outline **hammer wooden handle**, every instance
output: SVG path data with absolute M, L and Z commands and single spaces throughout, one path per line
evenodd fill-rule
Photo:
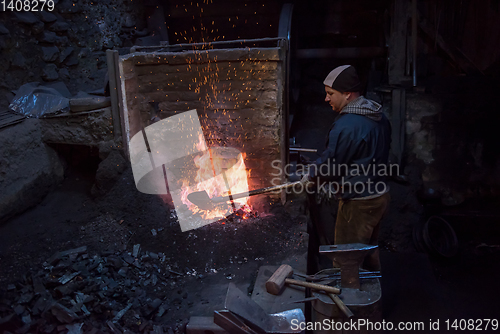
M 335 294 L 328 293 L 328 294 L 330 297 L 335 303 L 340 310 L 345 314 L 347 318 L 350 318 L 354 316 L 354 314 L 350 310 L 344 303 L 340 298 L 340 297 Z
M 286 278 L 285 281 L 286 284 L 298 285 L 301 286 L 317 290 L 321 290 L 332 294 L 338 294 L 340 293 L 340 289 L 333 287 L 325 285 L 314 283 L 301 281 L 293 279 Z
M 307 287 L 312 289 L 325 291 L 330 293 L 339 294 L 341 289 L 325 285 L 320 284 L 301 281 L 287 278 L 288 277 L 293 274 L 293 270 L 291 266 L 284 264 L 277 269 L 266 283 L 266 288 L 267 292 L 275 295 L 279 294 L 285 283 Z

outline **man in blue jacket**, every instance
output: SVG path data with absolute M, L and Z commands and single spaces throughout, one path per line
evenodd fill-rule
M 325 100 L 338 115 L 329 132 L 325 150 L 315 164 L 309 166 L 309 180 L 315 182 L 315 189 L 328 195 L 330 202 L 335 196 L 339 201 L 335 229 L 335 244 L 356 243 L 377 244 L 380 221 L 387 212 L 390 200 L 389 189 L 385 179 L 391 172 L 388 168 L 388 158 L 391 139 L 391 127 L 389 121 L 381 111 L 381 105 L 360 95 L 361 83 L 353 66 L 345 65 L 336 68 L 330 72 L 324 81 L 326 95 Z M 363 268 L 380 271 L 378 250 L 366 258 Z M 319 222 L 326 225 L 331 222 Z

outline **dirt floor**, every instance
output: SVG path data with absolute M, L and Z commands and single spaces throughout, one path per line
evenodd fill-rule
M 91 193 L 99 158 L 86 157 L 87 163 L 69 159 L 64 182 L 37 206 L 0 225 L 0 329 L 15 332 L 16 327 L 25 333 L 38 327 L 40 333 L 82 333 L 73 324 L 81 324 L 84 333 L 113 333 L 112 326 L 124 333 L 183 333 L 190 316 L 211 316 L 214 310 L 222 309 L 228 283 L 233 282 L 243 291 L 251 293 L 258 269 L 262 265 L 300 262 L 307 249 L 306 216 L 300 214 L 301 204 L 287 206 L 292 215 L 280 204 L 271 208 L 270 215 L 244 220 L 223 221 L 183 233 L 169 207 L 161 198 L 136 191 L 130 167 L 126 169 L 109 192 L 102 197 L 92 198 Z M 449 222 L 456 230 L 460 245 L 459 254 L 453 258 L 445 259 L 418 252 L 394 252 L 390 245 L 409 241 L 387 239 L 393 234 L 387 232 L 381 242 L 383 319 L 396 323 L 400 321 L 427 321 L 436 319 L 466 319 L 495 318 L 500 313 L 496 283 L 500 278 L 499 225 L 495 219 L 450 218 Z M 42 313 L 44 289 L 36 293 L 39 279 L 50 292 L 50 299 L 69 309 L 82 306 L 77 298 L 95 299 L 85 303 L 92 316 L 83 317 L 83 310 L 66 319 L 54 308 Z M 52 261 L 57 252 L 75 249 L 86 245 L 85 251 Z M 78 270 L 78 274 L 73 281 L 63 286 L 58 280 Z M 114 324 L 108 323 L 120 314 L 121 309 L 126 311 L 122 318 Z M 397 220 L 399 210 L 395 204 L 390 220 Z M 7 318 L 15 310 L 17 317 Z M 50 327 L 51 321 L 60 327 Z M 438 332 L 448 332 L 442 328 Z
M 228 282 L 234 282 L 242 289 L 251 291 L 259 266 L 269 264 L 278 264 L 286 259 L 297 258 L 307 251 L 307 237 L 304 216 L 293 219 L 281 205 L 274 206 L 268 216 L 244 220 L 222 221 L 183 233 L 169 206 L 159 197 L 140 193 L 136 190 L 131 170 L 127 168 L 112 189 L 103 197 L 91 198 L 91 190 L 96 166 L 70 166 L 64 181 L 57 190 L 51 193 L 37 206 L 3 224 L 0 228 L 0 261 L 2 265 L 0 277 L 1 304 L 16 303 L 26 283 L 26 277 L 44 274 L 43 263 L 57 252 L 87 246 L 88 259 L 78 258 L 80 264 L 98 257 L 115 256 L 126 259 L 127 254 L 132 254 L 134 245 L 141 245 L 138 257 L 143 267 L 134 267 L 140 275 L 132 279 L 132 285 L 145 292 L 138 300 L 142 304 L 159 298 L 165 310 L 161 317 L 144 317 L 145 311 L 140 314 L 128 311 L 130 319 L 122 325 L 137 333 L 141 323 L 151 320 L 152 324 L 161 323 L 164 330 L 182 331 L 191 315 L 211 316 L 214 310 L 222 308 Z M 123 296 L 123 301 L 117 298 L 118 304 L 110 308 L 113 314 L 127 306 L 127 296 Z M 151 273 L 156 273 L 158 283 L 154 286 L 145 282 Z M 84 280 L 88 281 L 104 275 L 91 273 Z M 10 283 L 15 283 L 17 289 L 6 289 Z

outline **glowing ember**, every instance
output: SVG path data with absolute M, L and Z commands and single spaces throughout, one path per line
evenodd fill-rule
M 210 198 L 242 193 L 248 192 L 247 174 L 244 159 L 244 154 L 240 153 L 235 157 L 234 151 L 236 150 L 222 147 L 211 148 L 207 149 L 201 136 L 198 149 L 204 150 L 203 154 L 194 158 L 194 162 L 198 170 L 195 178 L 196 184 L 190 187 L 188 182 L 184 180 L 181 195 L 182 202 L 194 213 L 198 213 L 205 219 L 211 219 L 224 218 L 229 214 L 233 213 L 230 207 L 225 203 L 217 206 L 212 210 L 202 210 L 197 206 L 190 202 L 187 197 L 190 193 L 198 191 L 206 191 Z M 251 209 L 247 203 L 248 197 L 233 200 L 234 205 L 233 209 L 242 212 L 242 218 L 247 219 Z

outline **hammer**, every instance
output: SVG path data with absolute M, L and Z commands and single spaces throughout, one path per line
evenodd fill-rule
M 295 285 L 297 285 L 317 290 L 321 290 L 326 292 L 330 298 L 334 301 L 342 312 L 350 319 L 353 315 L 353 314 L 336 294 L 340 294 L 340 289 L 333 287 L 325 285 L 301 281 L 287 278 L 293 274 L 293 270 L 291 266 L 287 265 L 281 265 L 270 278 L 266 283 L 266 288 L 267 292 L 274 295 L 278 295 L 285 283 Z
M 293 274 L 293 270 L 291 266 L 287 265 L 281 265 L 274 273 L 266 283 L 266 288 L 267 292 L 274 295 L 278 295 L 286 282 L 288 284 L 301 286 L 317 290 L 321 290 L 329 293 L 338 294 L 340 293 L 340 289 L 333 287 L 325 285 L 308 282 L 301 281 L 287 278 Z

